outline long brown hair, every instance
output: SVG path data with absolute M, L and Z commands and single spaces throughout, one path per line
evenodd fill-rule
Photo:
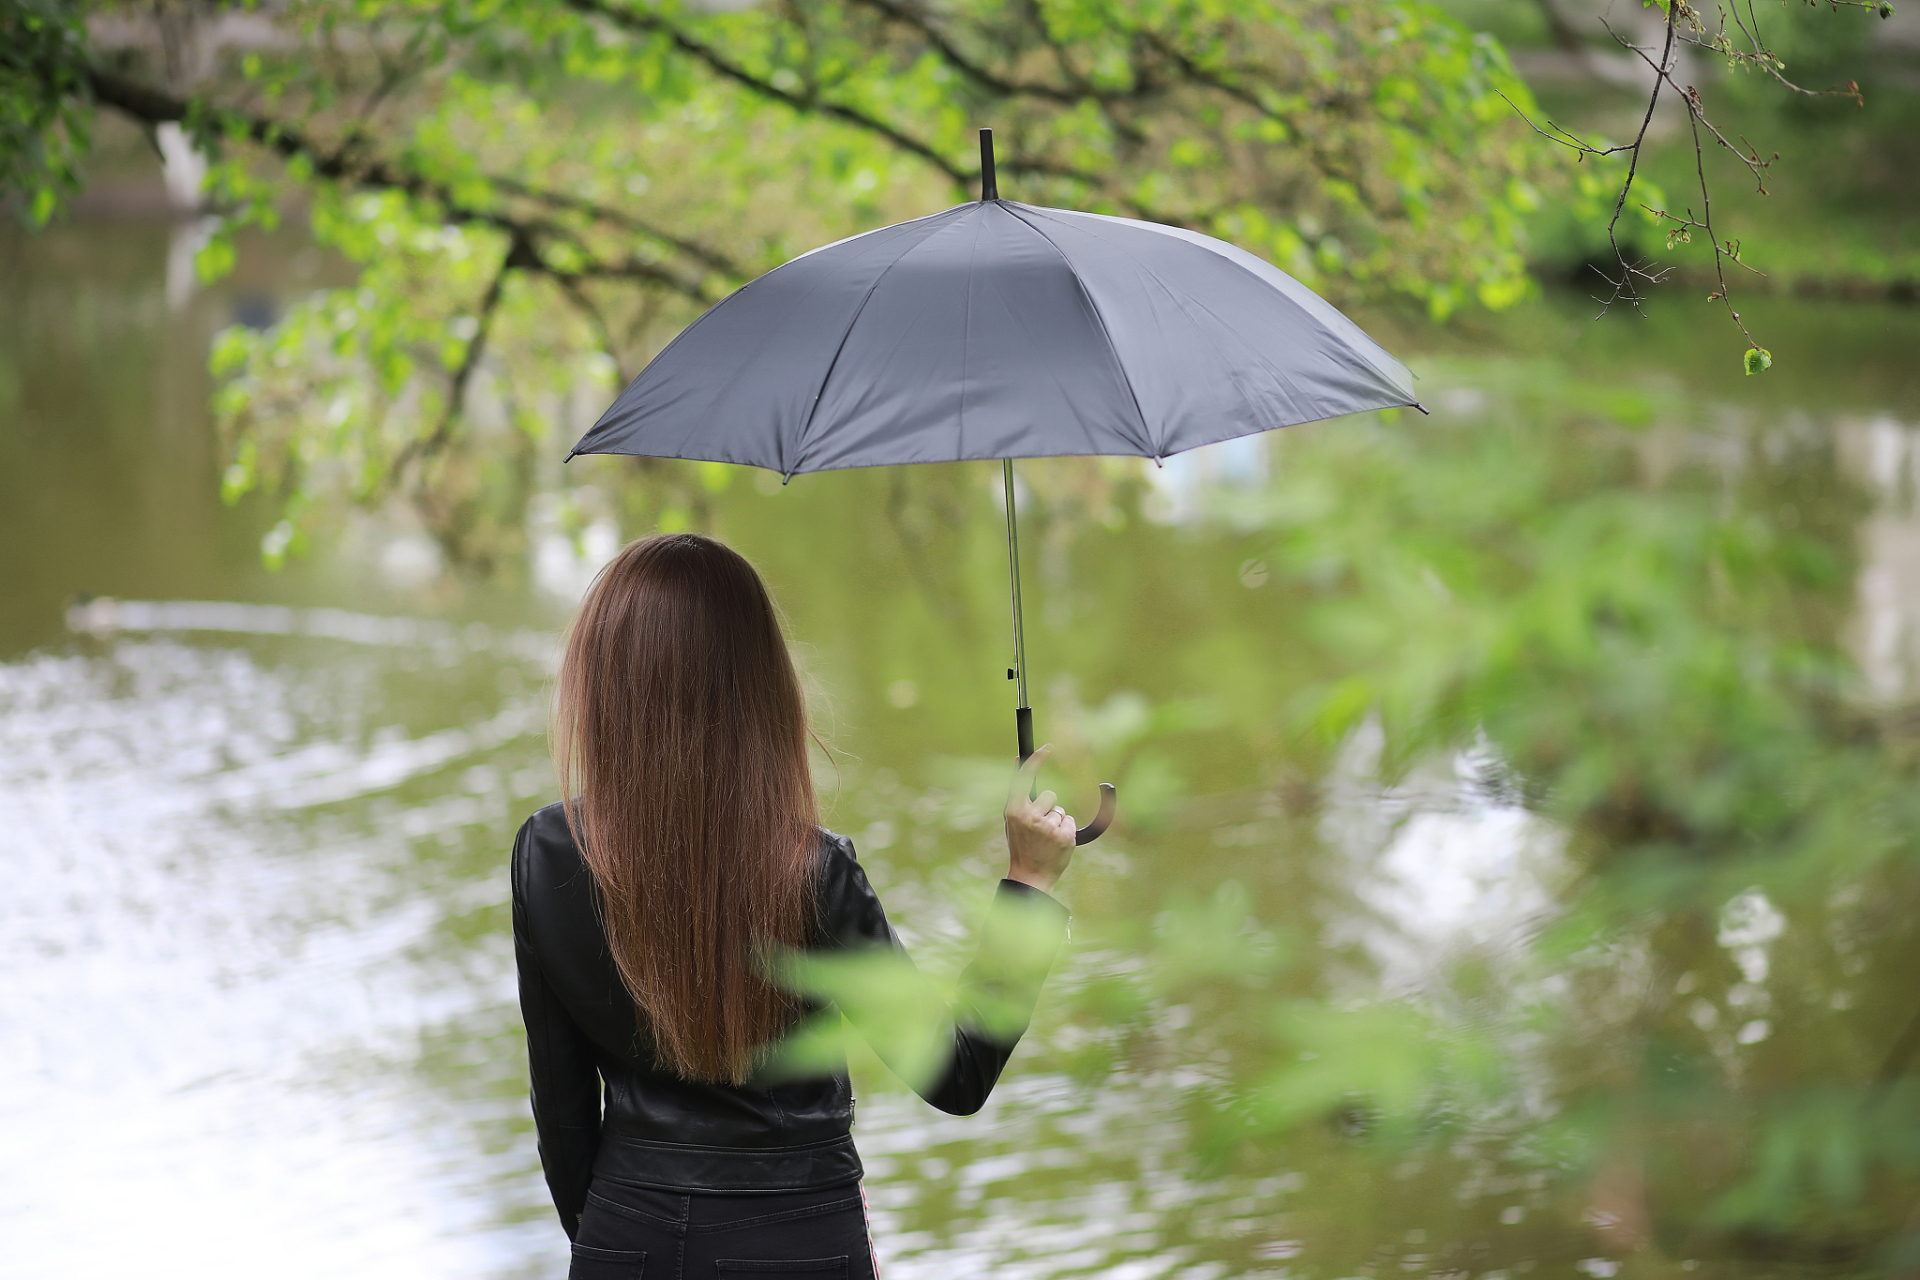
M 555 694 L 553 749 L 570 827 L 600 892 L 609 947 L 662 1065 L 691 1080 L 740 1084 L 750 1077 L 757 1058 L 794 1012 L 793 1001 L 764 978 L 773 949 L 801 945 L 811 910 L 810 873 L 819 817 L 807 757 L 808 732 L 801 688 L 771 599 L 754 568 L 734 550 L 698 534 L 647 537 L 626 547 L 598 576 L 580 606 L 566 643 Z

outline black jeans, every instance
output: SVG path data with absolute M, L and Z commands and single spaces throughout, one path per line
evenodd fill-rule
M 817 1190 L 741 1194 L 669 1192 L 598 1178 L 592 1183 L 573 1250 L 569 1280 L 876 1280 L 862 1190 L 858 1183 Z

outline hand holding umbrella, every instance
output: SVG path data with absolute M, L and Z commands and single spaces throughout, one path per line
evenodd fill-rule
M 1049 743 L 1028 756 L 1021 764 L 1010 789 L 1004 816 L 1009 856 L 1008 878 L 1049 892 L 1069 864 L 1077 840 L 1073 820 L 1057 803 L 1056 794 L 1050 789 L 1033 796 L 1039 770 L 1053 749 Z

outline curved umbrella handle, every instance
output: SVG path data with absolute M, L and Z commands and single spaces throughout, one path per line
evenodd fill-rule
M 1099 838 L 1110 826 L 1116 814 L 1116 789 L 1111 783 L 1099 783 L 1100 799 L 1097 813 L 1091 822 L 1075 831 L 1075 846 L 1086 845 Z M 1031 708 L 1023 705 L 1016 709 L 1016 729 L 1020 762 L 1023 766 L 1034 750 Z M 1036 779 L 1029 792 L 1029 800 L 1035 797 L 1038 784 Z M 1009 668 L 1009 679 L 1014 677 L 1015 671 Z
M 1116 788 L 1110 783 L 1101 783 L 1098 811 L 1092 821 L 1085 826 L 1077 829 L 1075 837 L 1075 846 L 1083 846 L 1099 838 L 1110 826 L 1115 816 L 1116 808 Z

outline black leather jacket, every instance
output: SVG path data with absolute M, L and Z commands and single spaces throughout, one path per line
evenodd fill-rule
M 607 946 L 595 904 L 597 891 L 569 833 L 560 804 L 537 811 L 520 829 L 512 854 L 513 926 L 539 1152 L 556 1207 L 569 1237 L 574 1234 L 594 1175 L 665 1189 L 740 1192 L 817 1188 L 856 1181 L 863 1171 L 850 1136 L 854 1100 L 844 1067 L 829 1074 L 738 1087 L 690 1082 L 658 1065 Z M 984 932 L 980 958 L 964 973 L 954 1010 L 951 1061 L 922 1096 L 944 1111 L 968 1115 L 982 1106 L 1017 1042 L 1066 927 L 1067 912 L 1043 892 L 1003 880 Z M 822 830 L 816 882 L 816 920 L 812 948 L 901 947 L 846 837 Z M 996 920 L 1036 902 L 1048 928 L 1038 949 L 1024 932 L 1017 963 L 983 964 L 995 948 Z M 978 1012 L 991 999 L 997 1036 L 983 1030 Z M 1020 1029 L 1010 1030 L 1009 1007 Z

